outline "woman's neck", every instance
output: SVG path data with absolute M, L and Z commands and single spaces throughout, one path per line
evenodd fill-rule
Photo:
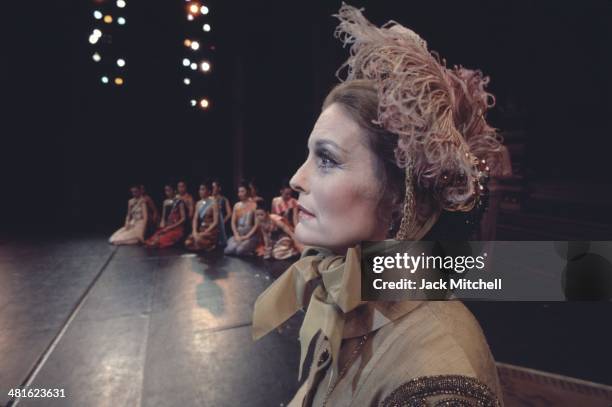
M 355 247 L 360 245 L 362 241 L 358 241 L 347 245 L 343 245 L 338 247 L 327 248 L 335 254 L 343 256 L 346 256 L 348 250 Z M 368 241 L 381 241 L 386 240 L 386 232 L 382 229 L 369 238 L 363 240 Z

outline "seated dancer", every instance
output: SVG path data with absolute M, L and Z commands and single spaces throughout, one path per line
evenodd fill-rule
M 254 215 L 255 203 L 250 199 L 249 194 L 248 185 L 242 183 L 238 189 L 238 195 L 239 201 L 234 206 L 231 220 L 231 224 L 233 235 L 228 241 L 227 245 L 224 251 L 225 254 L 248 255 L 254 254 L 255 249 L 258 241 L 257 230 L 254 220 Z
M 219 210 L 219 235 L 218 244 L 223 247 L 227 246 L 227 241 L 226 222 L 230 219 L 232 215 L 232 211 L 229 199 L 222 195 L 222 188 L 221 184 L 219 180 L 214 180 L 212 184 L 212 194 L 217 202 Z
M 299 254 L 301 250 L 296 247 L 293 229 L 286 218 L 276 214 L 270 214 L 264 201 L 260 201 L 255 212 L 256 222 L 263 243 L 262 250 L 258 250 L 257 255 L 261 256 L 265 259 L 270 259 L 283 260 Z
M 172 246 L 182 239 L 184 235 L 185 224 L 186 220 L 186 213 L 184 201 L 175 195 L 175 190 L 171 184 L 167 184 L 164 188 L 166 198 L 163 203 L 162 216 L 160 226 L 153 236 L 146 240 L 145 245 L 150 248 L 164 248 Z
M 190 222 L 194 215 L 195 205 L 194 200 L 192 196 L 188 191 L 187 183 L 183 179 L 177 183 L 178 198 L 182 199 L 185 205 L 187 213 L 186 214 Z
M 145 237 L 153 234 L 157 228 L 159 224 L 159 213 L 157 208 L 155 204 L 152 199 L 146 192 L 145 186 L 142 183 L 140 186 L 142 196 L 145 202 L 147 209 L 147 224 L 145 233 Z
M 297 225 L 298 221 L 297 200 L 293 196 L 293 192 L 288 182 L 284 183 L 280 191 L 280 196 L 273 198 L 272 203 L 272 213 L 283 217 L 288 220 L 290 224 L 294 227 Z
M 147 207 L 140 188 L 138 185 L 133 185 L 130 189 L 132 197 L 128 202 L 128 207 L 124 225 L 111 236 L 109 240 L 109 243 L 117 245 L 126 245 L 142 243 L 144 240 L 144 236 L 147 223 Z
M 256 203 L 263 200 L 264 199 L 260 196 L 258 194 L 257 188 L 254 180 L 251 180 L 248 185 L 248 189 L 250 200 L 251 200 Z
M 208 251 L 212 250 L 216 247 L 218 239 L 218 227 L 220 219 L 218 205 L 216 200 L 211 194 L 211 188 L 204 182 L 200 184 L 199 191 L 200 200 L 196 204 L 194 217 L 192 223 L 192 234 L 186 239 L 185 244 L 187 249 L 195 251 L 203 250 Z

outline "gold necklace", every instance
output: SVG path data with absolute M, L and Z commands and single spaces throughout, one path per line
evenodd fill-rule
M 366 341 L 367 341 L 368 335 L 363 335 L 360 341 L 353 351 L 351 356 L 342 369 L 339 374 L 337 378 L 327 392 L 321 407 L 325 407 L 331 394 L 348 369 L 352 364 L 357 356 L 360 352 Z

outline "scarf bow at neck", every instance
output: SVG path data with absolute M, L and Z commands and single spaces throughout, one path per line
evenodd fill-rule
M 300 379 L 305 358 L 311 341 L 320 330 L 330 343 L 333 369 L 337 369 L 337 361 L 341 343 L 344 336 L 345 315 L 361 304 L 360 247 L 348 249 L 346 256 L 339 256 L 322 249 L 312 248 L 305 250 L 300 260 L 295 263 L 261 294 L 255 302 L 253 320 L 253 338 L 258 339 L 279 326 L 298 311 L 309 305 L 299 334 L 301 349 L 299 375 Z M 309 303 L 305 301 L 309 282 L 319 278 L 322 279 L 312 293 Z

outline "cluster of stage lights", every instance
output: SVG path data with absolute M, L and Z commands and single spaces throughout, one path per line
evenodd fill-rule
M 202 74 L 209 74 L 212 69 L 212 62 L 199 56 L 204 49 L 214 50 L 214 46 L 205 46 L 204 42 L 194 38 L 187 38 L 182 42 L 187 52 L 187 56 L 183 58 L 181 62 L 184 69 L 193 74 L 199 71 Z M 195 1 L 187 0 L 186 11 L 187 20 L 202 28 L 196 31 L 207 33 L 211 32 L 212 28 L 209 21 L 204 21 L 210 12 L 209 7 Z M 192 98 L 189 102 L 191 107 L 198 107 L 202 109 L 208 109 L 210 102 L 208 98 L 203 97 L 198 99 Z M 190 87 L 195 79 L 186 74 L 183 80 L 183 85 Z
M 99 9 L 95 9 L 93 12 L 96 28 L 93 29 L 88 40 L 90 44 L 96 48 L 92 56 L 92 60 L 97 64 L 103 65 L 105 69 L 120 69 L 115 75 L 108 75 L 104 74 L 99 78 L 102 84 L 114 83 L 117 87 L 124 84 L 124 77 L 126 62 L 125 58 L 119 57 L 120 58 L 109 56 L 110 52 L 102 53 L 99 48 L 104 45 L 112 44 L 112 36 L 113 24 L 124 27 L 127 23 L 127 19 L 122 14 L 127 5 L 126 0 L 116 0 L 114 3 L 118 9 L 116 17 L 109 13 L 105 13 Z M 108 64 L 104 65 L 106 61 L 111 61 L 110 66 Z M 102 3 L 98 1 L 95 3 Z

